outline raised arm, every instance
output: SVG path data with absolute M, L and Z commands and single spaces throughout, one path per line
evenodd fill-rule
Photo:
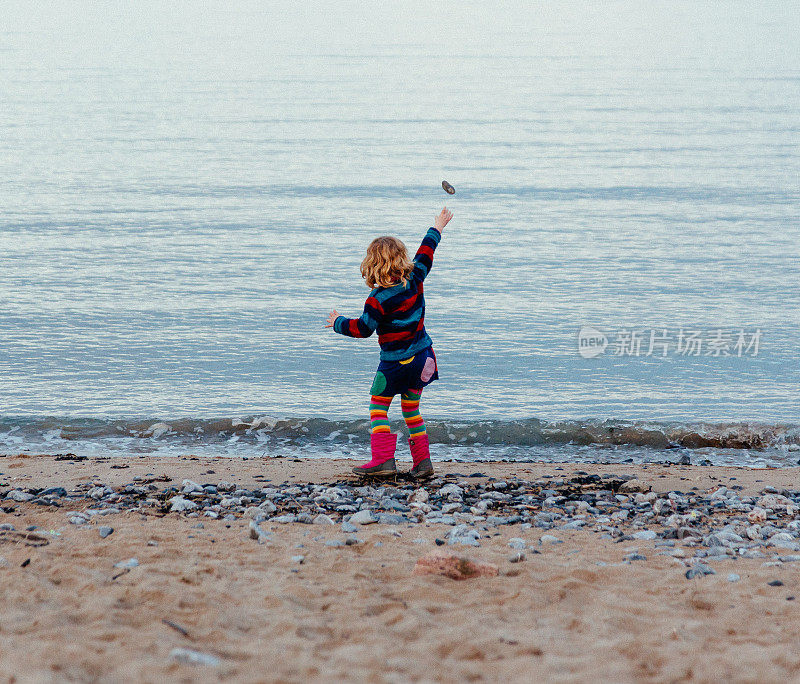
M 434 227 L 429 228 L 414 258 L 414 271 L 416 276 L 420 281 L 424 280 L 432 267 L 433 254 L 441 239 L 442 231 L 454 214 L 445 207 L 436 218 Z

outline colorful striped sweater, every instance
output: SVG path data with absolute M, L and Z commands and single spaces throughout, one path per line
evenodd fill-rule
M 379 287 L 372 290 L 366 301 L 362 315 L 358 318 L 350 319 L 343 316 L 336 317 L 333 328 L 336 332 L 350 337 L 365 338 L 377 330 L 381 349 L 380 360 L 395 361 L 409 358 L 432 344 L 424 326 L 425 303 L 423 293 L 423 282 L 432 267 L 433 254 L 441 239 L 441 234 L 434 228 L 429 228 L 414 258 L 414 270 L 405 285 L 400 284 L 387 288 Z

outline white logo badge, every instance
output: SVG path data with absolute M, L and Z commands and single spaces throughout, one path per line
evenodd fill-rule
M 595 328 L 587 326 L 583 326 L 580 330 L 578 336 L 578 350 L 580 355 L 584 358 L 593 358 L 603 354 L 608 344 L 607 336 L 601 331 Z

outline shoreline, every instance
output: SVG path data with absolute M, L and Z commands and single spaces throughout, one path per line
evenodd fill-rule
M 760 467 L 795 467 L 800 457 L 800 425 L 788 422 L 617 419 L 603 418 L 568 419 L 473 417 L 466 419 L 426 418 L 426 429 L 435 447 L 433 456 L 443 462 L 498 462 L 525 463 L 574 461 L 584 463 L 658 463 Z M 98 455 L 171 457 L 197 453 L 209 456 L 241 458 L 312 458 L 357 459 L 369 453 L 369 421 L 363 418 L 312 416 L 288 418 L 263 415 L 240 418 L 222 417 L 192 418 L 127 418 L 9 417 L 0 421 L 0 453 L 35 453 L 73 452 L 90 458 Z M 409 457 L 404 442 L 408 429 L 396 422 L 399 437 L 398 458 Z
M 352 462 L 279 458 L 238 460 L 222 457 L 114 457 L 71 460 L 26 455 L 0 457 L 0 578 L 8 608 L 0 618 L 0 678 L 18 681 L 90 681 L 170 679 L 260 681 L 464 681 L 529 681 L 531 677 L 569 681 L 779 681 L 798 677 L 800 661 L 792 649 L 800 634 L 797 617 L 800 491 L 796 489 L 800 468 L 762 469 L 652 464 L 436 463 L 437 479 L 417 486 L 405 481 L 363 484 L 346 475 Z M 438 551 L 497 567 L 497 575 L 458 580 L 443 576 L 414 574 L 419 560 Z
M 364 459 L 330 458 L 260 457 L 203 456 L 191 454 L 174 456 L 135 455 L 77 456 L 70 454 L 0 454 L 0 482 L 12 482 L 6 486 L 0 485 L 0 492 L 19 482 L 27 482 L 35 478 L 43 486 L 53 486 L 63 478 L 65 482 L 84 483 L 100 472 L 109 484 L 120 484 L 136 476 L 142 476 L 154 470 L 169 471 L 171 481 L 202 476 L 212 466 L 214 478 L 233 477 L 241 480 L 257 476 L 267 482 L 287 481 L 295 479 L 316 483 L 339 479 L 357 479 L 351 472 L 351 467 L 363 463 Z M 510 477 L 516 475 L 531 479 L 554 473 L 564 476 L 578 472 L 630 475 L 646 472 L 652 477 L 654 491 L 669 491 L 668 484 L 680 489 L 679 483 L 693 482 L 692 486 L 710 487 L 726 478 L 738 478 L 749 487 L 760 485 L 790 488 L 800 481 L 800 465 L 764 468 L 735 465 L 686 465 L 662 462 L 645 463 L 518 461 L 433 461 L 438 475 L 470 475 L 476 472 L 485 472 L 488 477 Z M 410 468 L 410 462 L 398 461 L 400 471 Z

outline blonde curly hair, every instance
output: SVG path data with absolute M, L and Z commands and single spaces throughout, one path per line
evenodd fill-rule
M 367 249 L 367 255 L 362 262 L 360 268 L 362 276 L 369 288 L 382 287 L 391 287 L 401 282 L 405 285 L 414 267 L 413 263 L 409 260 L 406 247 L 402 241 L 390 236 L 383 236 L 372 240 Z

